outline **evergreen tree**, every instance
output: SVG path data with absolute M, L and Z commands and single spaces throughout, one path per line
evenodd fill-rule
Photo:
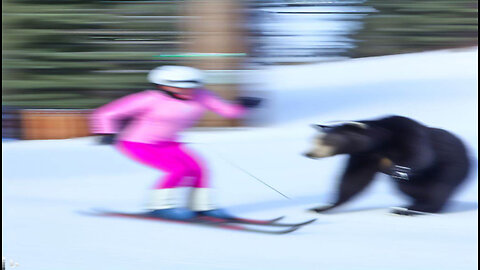
M 364 22 L 364 28 L 351 37 L 357 41 L 357 47 L 349 52 L 350 56 L 354 57 L 377 56 L 448 48 L 472 46 L 478 46 L 478 1 L 470 0 L 405 0 L 399 1 L 377 0 L 367 0 L 364 5 L 374 7 L 377 11 L 366 16 Z
M 177 51 L 182 41 L 178 27 L 180 1 L 154 1 L 40 0 L 33 1 L 3 0 L 2 23 L 3 28 L 2 41 L 3 52 L 2 69 L 3 76 L 2 87 L 2 104 L 29 107 L 63 108 L 90 108 L 98 106 L 120 95 L 144 89 L 149 86 L 145 79 L 147 71 L 159 65 L 170 64 L 172 60 L 156 57 L 158 54 Z

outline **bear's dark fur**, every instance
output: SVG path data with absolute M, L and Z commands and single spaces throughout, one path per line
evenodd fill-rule
M 390 116 L 376 120 L 348 122 L 331 126 L 316 125 L 322 132 L 317 141 L 317 150 L 313 150 L 305 155 L 314 158 L 345 154 L 350 156 L 346 169 L 341 179 L 336 200 L 331 206 L 311 209 L 318 212 L 329 210 L 348 201 L 370 184 L 377 172 L 387 173 L 394 178 L 400 191 L 412 198 L 412 203 L 406 208 L 411 211 L 436 213 L 441 211 L 456 188 L 466 179 L 470 166 L 466 148 L 460 139 L 451 133 L 442 129 L 427 127 L 409 118 L 398 116 Z M 321 147 L 327 148 L 328 151 L 321 151 Z

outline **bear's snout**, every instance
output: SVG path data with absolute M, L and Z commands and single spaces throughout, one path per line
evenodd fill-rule
M 317 158 L 313 153 L 309 152 L 305 153 L 302 155 L 308 158 L 316 159 Z
M 335 148 L 331 146 L 325 145 L 316 145 L 315 147 L 308 152 L 303 155 L 306 156 L 306 157 L 315 159 L 320 158 L 329 157 L 335 155 Z

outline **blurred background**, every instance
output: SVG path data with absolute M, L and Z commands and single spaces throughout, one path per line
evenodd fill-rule
M 197 127 L 182 133 L 182 141 L 207 161 L 218 204 L 239 216 L 263 219 L 286 215 L 285 222 L 304 220 L 314 215 L 303 210 L 331 203 L 339 175 L 348 157 L 341 155 L 320 161 L 303 157 L 316 133 L 310 124 L 334 120 L 361 120 L 396 114 L 413 118 L 427 125 L 449 130 L 464 140 L 474 163 L 478 163 L 478 2 L 473 0 L 274 0 L 270 1 L 236 0 L 143 1 L 73 0 L 2 0 L 2 256 L 7 257 L 6 269 L 33 269 L 37 270 L 134 269 L 236 270 L 241 269 L 331 269 L 368 270 L 401 269 L 472 270 L 478 268 L 478 175 L 475 167 L 464 186 L 460 188 L 446 214 L 407 218 L 388 215 L 388 208 L 405 205 L 408 200 L 384 174 L 361 195 L 335 214 L 315 215 L 317 222 L 285 237 L 231 232 L 172 223 L 93 218 L 79 213 L 92 208 L 137 211 L 144 208 L 149 189 L 160 172 L 133 161 L 108 145 L 99 145 L 96 137 L 89 137 L 88 117 L 92 110 L 119 97 L 150 88 L 146 75 L 152 68 L 163 65 L 187 65 L 206 70 L 208 87 L 226 99 L 244 96 L 264 97 L 264 102 L 240 120 L 234 121 L 207 114 Z
M 208 87 L 228 99 L 236 96 L 242 91 L 262 91 L 249 74 L 271 67 L 340 61 L 356 58 L 475 46 L 478 44 L 478 2 L 471 0 L 417 0 L 395 1 L 378 0 L 256 1 L 214 1 L 113 1 L 103 0 L 2 0 L 2 138 L 41 139 L 57 139 L 89 135 L 86 118 L 91 110 L 116 98 L 151 87 L 146 79 L 147 71 L 161 65 L 188 65 L 203 69 L 207 72 Z M 209 113 L 199 126 L 239 126 L 247 122 L 221 119 Z

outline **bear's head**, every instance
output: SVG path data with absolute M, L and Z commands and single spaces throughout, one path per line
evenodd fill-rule
M 340 122 L 336 122 L 325 125 L 316 124 L 312 126 L 319 131 L 319 133 L 314 140 L 312 149 L 303 155 L 307 157 L 312 158 L 320 158 L 343 154 L 353 154 L 371 151 L 378 147 L 385 139 L 383 131 L 373 126 L 369 125 L 368 121 L 344 121 Z

